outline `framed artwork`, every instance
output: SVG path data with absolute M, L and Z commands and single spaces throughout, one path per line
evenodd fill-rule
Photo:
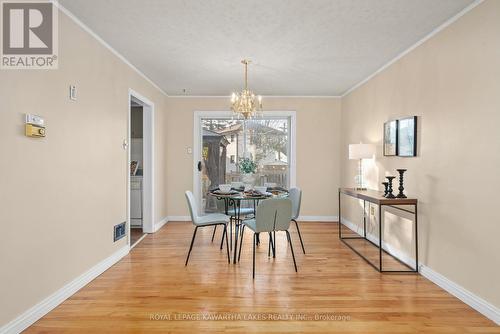
M 384 123 L 384 141 L 383 152 L 384 156 L 396 156 L 398 151 L 398 120 L 392 120 Z
M 402 118 L 398 120 L 398 136 L 397 155 L 403 157 L 413 157 L 417 155 L 417 116 L 410 116 L 412 117 Z

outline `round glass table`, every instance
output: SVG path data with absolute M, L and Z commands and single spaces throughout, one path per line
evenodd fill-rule
M 241 211 L 241 205 L 243 201 L 252 202 L 254 215 L 259 202 L 258 201 L 275 198 L 284 198 L 288 197 L 288 192 L 280 190 L 266 194 L 260 194 L 254 193 L 248 194 L 242 191 L 233 191 L 229 193 L 223 193 L 216 191 L 208 192 L 208 195 L 224 201 L 224 210 L 226 215 L 229 215 L 229 211 L 232 206 L 234 209 L 235 229 L 234 238 L 234 252 L 233 263 L 237 263 L 237 248 L 239 232 L 239 229 L 241 221 L 240 215 Z M 234 237 L 230 234 L 231 240 Z M 232 233 L 232 227 L 229 232 Z

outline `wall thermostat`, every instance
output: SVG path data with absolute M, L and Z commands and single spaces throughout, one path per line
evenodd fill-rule
M 25 121 L 26 123 L 43 127 L 44 125 L 44 120 L 41 116 L 29 114 L 26 114 L 25 117 Z
M 25 135 L 29 137 L 45 137 L 46 133 L 45 128 L 45 124 L 44 120 L 41 116 L 29 114 L 25 114 Z

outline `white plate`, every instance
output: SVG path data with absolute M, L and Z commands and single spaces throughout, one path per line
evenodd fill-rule
M 263 193 L 259 192 L 260 195 L 267 196 L 272 196 L 273 194 L 269 192 L 265 192 Z
M 228 192 L 224 192 L 220 190 L 217 190 L 212 193 L 223 195 L 229 195 L 236 194 L 239 192 L 232 190 Z

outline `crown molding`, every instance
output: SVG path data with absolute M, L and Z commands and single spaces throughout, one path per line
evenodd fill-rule
M 113 53 L 117 57 L 148 82 L 149 83 L 163 94 L 168 97 L 168 94 L 162 89 L 153 81 L 142 72 L 129 61 L 121 54 L 110 45 L 106 42 L 96 33 L 79 19 L 75 15 L 62 5 L 56 0 L 50 0 L 58 9 L 72 20 L 81 28 L 97 40 L 101 44 Z
M 421 45 L 434 36 L 456 21 L 483 2 L 485 0 L 477 0 L 472 3 L 463 9 L 458 13 L 443 23 L 417 42 L 408 48 L 381 67 L 366 78 L 356 84 L 341 95 L 342 98 L 346 96 L 369 81 L 377 75 L 386 69 L 409 53 Z
M 275 95 L 261 95 L 263 99 L 274 98 L 312 98 L 317 99 L 321 98 L 328 99 L 337 99 L 343 97 L 341 96 L 334 96 L 336 95 L 328 96 L 321 96 L 323 95 L 318 96 L 306 95 L 302 96 L 296 95 L 281 96 Z M 224 96 L 210 95 L 168 95 L 169 98 L 224 98 L 228 99 L 231 98 L 231 95 Z
M 412 51 L 456 21 L 483 2 L 485 0 L 476 0 L 439 26 L 417 42 L 393 58 L 370 75 L 356 84 L 340 95 L 325 96 L 321 95 L 317 96 L 311 95 L 291 95 L 287 96 L 273 95 L 263 95 L 263 98 L 342 98 L 346 96 L 369 81 L 383 71 Z M 56 7 L 74 21 L 79 26 L 93 37 L 127 65 L 167 97 L 176 98 L 228 98 L 231 96 L 193 95 L 169 95 L 154 82 L 111 46 L 106 42 L 97 34 L 80 20 L 71 12 L 56 0 L 51 0 Z

